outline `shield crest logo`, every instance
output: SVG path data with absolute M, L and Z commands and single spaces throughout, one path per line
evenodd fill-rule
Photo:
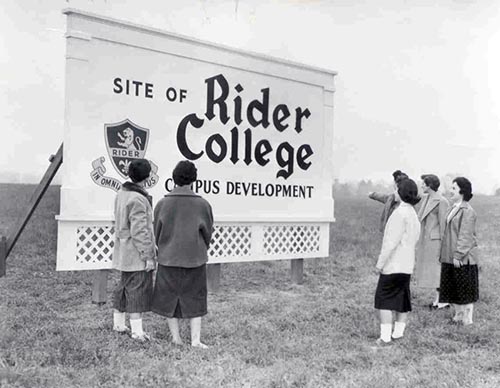
M 149 140 L 149 129 L 140 127 L 128 119 L 126 119 L 118 123 L 105 124 L 105 136 L 106 146 L 113 165 L 119 174 L 124 178 L 128 178 L 128 166 L 133 159 L 137 159 L 144 158 Z

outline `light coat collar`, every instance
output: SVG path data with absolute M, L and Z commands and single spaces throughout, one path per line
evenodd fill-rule
M 436 207 L 439 205 L 440 201 L 440 195 L 436 192 L 432 192 L 427 195 L 427 199 L 425 204 L 424 205 L 421 209 L 419 216 L 420 221 L 421 221 L 426 218 L 429 213 Z
M 461 211 L 463 209 L 468 209 L 471 207 L 470 206 L 467 201 L 462 201 L 462 202 L 458 207 L 458 208 L 454 206 L 450 206 L 450 207 L 447 213 L 447 221 L 448 223 L 452 221 L 452 219 L 458 215 Z M 451 218 L 448 218 L 452 212 L 454 212 L 451 216 Z

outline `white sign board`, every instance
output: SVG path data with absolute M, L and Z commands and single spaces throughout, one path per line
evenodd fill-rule
M 67 10 L 66 104 L 61 209 L 59 217 L 58 270 L 110 268 L 113 234 L 113 203 L 116 192 L 127 178 L 128 163 L 135 158 L 146 158 L 152 162 L 154 173 L 147 184 L 154 203 L 173 188 L 171 173 L 177 162 L 184 159 L 192 160 L 198 168 L 198 180 L 193 188 L 211 203 L 217 227 L 209 253 L 211 262 L 328 256 L 328 223 L 333 220 L 332 180 L 331 176 L 333 139 L 333 81 L 335 73 L 199 41 L 74 10 Z

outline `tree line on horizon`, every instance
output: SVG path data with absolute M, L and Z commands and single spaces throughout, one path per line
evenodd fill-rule
M 334 197 L 348 197 L 356 196 L 367 197 L 369 192 L 390 193 L 393 191 L 393 187 L 392 182 L 380 181 L 373 181 L 369 179 L 364 179 L 357 181 L 342 182 L 338 179 L 334 179 L 333 188 L 333 193 Z M 441 192 L 445 195 L 447 195 L 451 188 L 452 182 L 455 177 L 463 175 L 458 173 L 449 173 L 442 177 L 439 177 L 441 182 L 441 186 L 439 190 Z M 494 191 L 494 196 L 500 196 L 500 187 Z M 420 185 L 420 182 L 415 182 L 419 185 Z M 477 194 L 484 194 L 482 193 L 474 193 Z

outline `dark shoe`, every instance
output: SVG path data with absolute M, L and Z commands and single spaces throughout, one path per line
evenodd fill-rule
M 375 342 L 374 346 L 371 346 L 372 349 L 375 350 L 379 349 L 388 348 L 392 347 L 393 345 L 392 341 L 386 342 L 380 338 L 378 338 Z
M 113 331 L 120 334 L 130 334 L 131 331 L 129 327 L 120 328 L 116 327 L 113 327 Z
M 147 342 L 151 341 L 151 337 L 147 334 L 145 333 L 142 335 L 138 335 L 134 333 L 132 335 L 131 333 L 131 338 L 134 340 L 141 342 Z

